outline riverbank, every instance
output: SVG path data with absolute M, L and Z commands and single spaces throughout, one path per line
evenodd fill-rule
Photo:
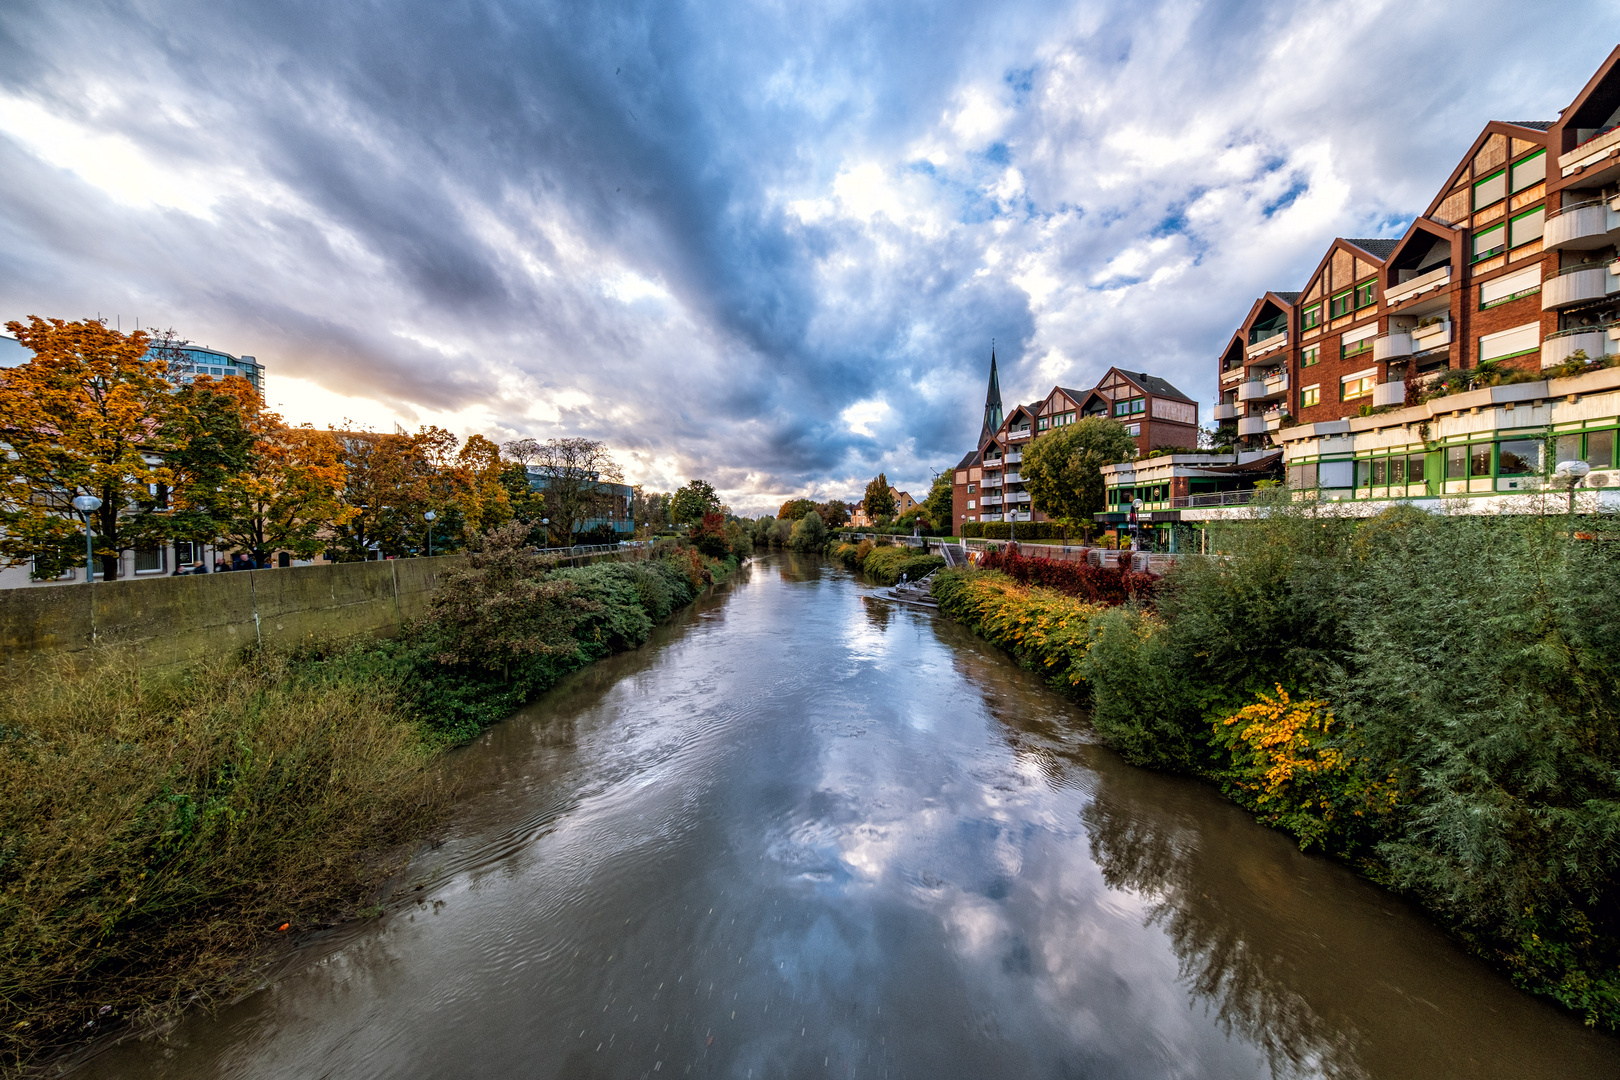
M 1108 604 L 1016 581 L 996 571 L 941 571 L 933 590 L 943 609 L 1089 705 L 1095 727 L 1133 763 L 1203 776 L 1259 818 L 1424 905 L 1473 950 L 1507 972 L 1521 988 L 1553 998 L 1595 1026 L 1620 1027 L 1620 569 L 1607 546 L 1613 523 L 1435 517 L 1405 510 L 1363 522 L 1316 516 L 1307 508 L 1279 505 L 1212 538 L 1221 559 L 1187 560 L 1164 579 L 1150 603 Z
M 836 540 L 828 543 L 826 554 L 849 569 L 862 573 L 878 584 L 896 585 L 904 575 L 908 580 L 915 581 L 946 564 L 942 556 L 921 553 L 913 548 L 884 541 L 862 540 L 857 544 Z
M 426 615 L 393 640 L 361 639 L 314 648 L 254 651 L 164 673 L 111 662 L 82 674 L 41 670 L 9 682 L 0 698 L 0 778 L 9 796 L 1 809 L 0 1000 L 5 1000 L 3 1066 L 8 1073 L 121 1025 L 147 1026 L 194 1002 L 216 1001 L 251 976 L 253 963 L 299 933 L 375 911 L 373 891 L 453 802 L 434 760 L 581 667 L 645 642 L 652 629 L 737 568 L 737 559 L 705 560 L 691 548 L 666 549 L 647 561 L 558 569 L 526 551 L 517 535 L 498 536 L 440 584 Z

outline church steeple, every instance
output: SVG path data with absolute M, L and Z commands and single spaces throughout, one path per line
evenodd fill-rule
M 993 436 L 1003 423 L 1003 412 L 994 347 L 993 344 L 984 418 L 984 424 L 980 440 L 981 445 Z

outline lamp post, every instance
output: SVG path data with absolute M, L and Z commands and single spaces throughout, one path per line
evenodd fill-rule
M 427 556 L 432 557 L 431 542 L 431 534 L 432 524 L 436 519 L 436 511 L 430 510 L 423 514 L 424 519 L 427 523 Z
M 94 575 L 92 536 L 89 515 L 99 509 L 102 505 L 102 500 L 92 495 L 85 494 L 77 496 L 72 500 L 72 504 L 81 514 L 86 525 L 86 540 L 87 556 L 86 579 L 87 583 L 93 583 Z
M 549 517 L 542 517 L 542 524 L 545 531 L 545 539 L 546 547 L 550 548 Z
M 1555 469 L 1554 478 L 1568 487 L 1568 513 L 1573 514 L 1574 504 L 1574 488 L 1590 471 L 1591 466 L 1584 460 L 1566 460 L 1558 463 Z

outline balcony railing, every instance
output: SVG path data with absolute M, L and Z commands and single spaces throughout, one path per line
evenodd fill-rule
M 1252 379 L 1240 385 L 1238 389 L 1238 402 L 1246 402 L 1269 399 L 1286 393 L 1289 388 L 1289 380 L 1286 371 L 1262 379 Z
M 1022 428 L 1009 431 L 1008 437 L 1010 441 L 1020 441 L 1030 439 L 1033 433 L 1030 428 Z
M 1556 366 L 1571 358 L 1578 351 L 1584 351 L 1587 357 L 1593 359 L 1620 351 L 1615 339 L 1620 333 L 1620 323 L 1566 329 L 1549 335 L 1543 340 L 1541 347 L 1541 368 Z
M 1400 283 L 1386 290 L 1385 295 L 1386 305 L 1392 306 L 1410 299 L 1432 289 L 1442 288 L 1449 284 L 1452 269 L 1449 264 Z
M 1375 385 L 1373 395 L 1373 407 L 1392 406 L 1397 406 L 1405 404 L 1405 380 L 1397 380 Z
M 1243 436 L 1265 434 L 1266 426 L 1263 416 L 1245 416 L 1237 420 L 1238 435 Z
M 1404 330 L 1385 334 L 1373 340 L 1373 358 L 1375 362 L 1386 362 L 1392 359 L 1408 357 L 1413 353 L 1412 335 Z
M 1423 352 L 1450 345 L 1452 339 L 1452 322 L 1447 319 L 1439 322 L 1415 328 L 1410 332 L 1414 352 Z
M 1570 267 L 1542 283 L 1542 310 L 1555 310 L 1602 298 L 1620 291 L 1620 278 L 1616 278 L 1615 271 L 1620 268 L 1620 263 L 1612 260 L 1607 263 Z
M 1543 250 L 1595 250 L 1613 245 L 1620 230 L 1620 215 L 1602 201 L 1594 200 L 1565 207 L 1548 215 L 1543 238 Z
M 1185 508 L 1211 506 L 1245 505 L 1251 501 L 1254 495 L 1254 490 L 1237 491 L 1199 494 L 1172 498 L 1170 502 L 1172 508 Z
M 1022 460 L 1022 456 L 1021 452 L 1013 452 L 1007 454 L 1004 459 L 1006 464 L 1019 464 Z
M 1286 345 L 1289 340 L 1286 330 L 1276 332 L 1260 339 L 1246 347 L 1246 357 L 1252 357 L 1268 352 Z
M 1213 417 L 1217 421 L 1236 419 L 1238 407 L 1235 403 L 1217 403 L 1214 407 Z

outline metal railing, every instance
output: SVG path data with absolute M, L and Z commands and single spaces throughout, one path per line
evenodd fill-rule
M 1173 497 L 1170 501 L 1171 508 L 1182 508 L 1212 506 L 1245 505 L 1252 501 L 1256 491 L 1250 490 L 1197 494 L 1197 495 Z

